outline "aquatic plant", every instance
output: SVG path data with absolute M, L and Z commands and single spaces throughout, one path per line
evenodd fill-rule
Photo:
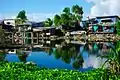
M 1 67 L 0 68 L 0 80 L 27 80 L 25 79 L 30 80 L 116 80 L 120 79 L 120 75 L 116 76 L 112 74 L 111 74 L 105 69 L 97 69 L 86 72 L 80 72 L 75 70 L 59 69 L 50 69 L 37 67 L 36 65 L 32 64 L 16 63 L 0 62 Z

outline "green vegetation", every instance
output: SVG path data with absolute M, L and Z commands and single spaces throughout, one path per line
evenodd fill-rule
M 117 41 L 116 44 L 115 49 L 113 49 L 112 48 L 111 53 L 108 58 L 109 61 L 108 62 L 110 66 L 109 67 L 110 72 L 114 74 L 120 74 L 120 41 Z
M 0 44 L 4 44 L 5 42 L 5 30 L 1 28 L 3 27 L 1 25 L 0 27 Z
M 71 70 L 66 70 L 52 69 L 48 69 L 35 67 L 37 66 L 32 64 L 15 63 L 0 62 L 1 67 L 0 68 L 0 80 L 118 80 L 120 79 L 120 75 L 117 76 L 110 73 L 106 70 L 100 69 L 98 69 L 86 72 L 82 72 Z
M 120 35 L 120 22 L 119 20 L 116 24 L 116 26 L 117 34 Z
M 17 16 L 15 21 L 16 25 L 21 24 L 23 24 L 27 19 L 26 13 L 25 10 L 23 10 L 19 12 Z
M 46 22 L 45 20 L 45 27 L 49 27 L 53 25 L 53 20 L 50 19 L 50 18 L 47 18 Z
M 58 15 L 57 13 L 54 17 L 54 22 L 55 26 L 59 26 L 62 25 L 66 26 L 67 30 L 68 29 L 71 27 L 75 27 L 75 24 L 79 24 L 77 23 L 80 22 L 82 19 L 83 11 L 82 7 L 81 7 L 77 5 L 73 5 L 71 10 L 69 7 L 65 7 L 63 10 L 62 14 Z

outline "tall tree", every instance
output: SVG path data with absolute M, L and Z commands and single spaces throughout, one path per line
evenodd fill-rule
M 63 12 L 62 15 L 61 13 L 59 17 L 59 15 L 55 15 L 54 18 L 54 22 L 55 26 L 62 25 L 62 28 L 66 29 L 64 30 L 69 30 L 75 28 L 77 28 L 74 30 L 80 29 L 80 25 L 79 24 L 82 18 L 82 16 L 83 12 L 82 7 L 81 7 L 77 5 L 73 5 L 72 10 L 72 14 L 69 7 L 65 7 L 63 10 Z
M 61 24 L 61 17 L 60 16 L 56 14 L 54 17 L 54 25 L 56 26 L 60 26 Z
M 16 18 L 18 18 L 19 21 L 21 18 L 22 22 L 22 23 L 26 21 L 27 19 L 26 13 L 25 10 L 23 10 L 19 12 Z
M 72 11 L 76 16 L 77 20 L 80 20 L 81 21 L 83 13 L 83 8 L 77 5 L 73 5 L 72 7 Z

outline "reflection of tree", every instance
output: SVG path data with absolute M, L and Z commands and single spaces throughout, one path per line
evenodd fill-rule
M 49 50 L 49 53 L 47 54 L 51 55 L 53 53 L 53 49 L 51 47 Z
M 5 59 L 6 55 L 5 51 L 0 51 L 0 61 L 4 61 Z
M 55 56 L 56 59 L 60 59 L 62 51 L 59 47 L 57 50 L 56 48 L 54 52 L 53 52 Z
M 27 62 L 26 58 L 28 57 L 28 54 L 24 53 L 19 55 L 18 56 L 18 57 L 20 61 L 25 63 L 26 62 Z
M 84 60 L 83 59 L 81 55 L 79 55 L 75 61 L 72 63 L 74 64 L 72 64 L 74 68 L 78 69 L 82 67 L 83 65 Z
M 15 54 L 17 54 L 20 61 L 25 63 L 26 62 L 28 61 L 26 60 L 28 56 L 28 53 L 27 52 L 23 52 L 17 51 L 17 53 Z
M 79 50 L 80 46 L 78 45 L 74 45 L 70 44 L 65 46 L 64 46 L 61 48 L 56 48 L 53 50 L 53 54 L 54 54 L 56 59 L 60 59 L 64 61 L 65 63 L 70 64 L 71 62 L 72 59 L 73 61 L 73 66 L 74 68 L 78 68 L 82 67 L 83 62 L 83 58 L 82 57 L 79 53 Z

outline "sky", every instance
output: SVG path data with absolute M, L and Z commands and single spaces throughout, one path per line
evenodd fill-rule
M 83 14 L 84 19 L 88 16 L 92 17 L 96 16 L 107 15 L 120 15 L 120 5 L 119 7 L 120 0 L 1 0 L 0 3 L 1 3 L 0 6 L 0 19 L 9 18 L 15 18 L 19 12 L 19 11 L 24 10 L 26 11 L 28 19 L 34 21 L 40 21 L 44 20 L 49 17 L 52 18 L 56 14 L 60 14 L 62 12 L 63 8 L 68 7 L 72 7 L 72 5 L 76 5 L 77 4 L 82 7 L 83 7 L 84 15 Z

